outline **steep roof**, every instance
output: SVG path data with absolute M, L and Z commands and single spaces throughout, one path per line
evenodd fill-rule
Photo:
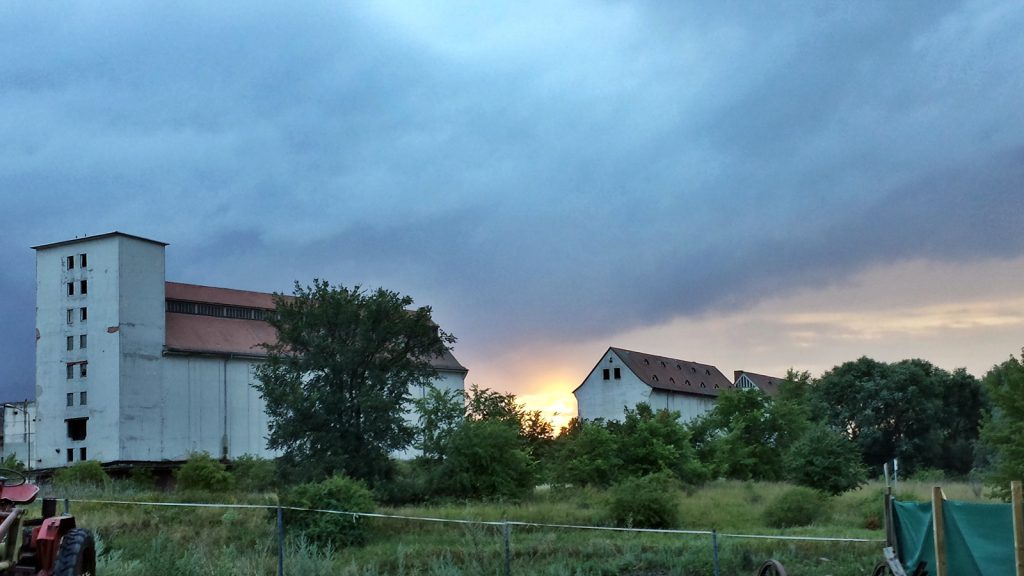
M 612 347 L 610 349 L 618 355 L 632 372 L 643 382 L 654 389 L 678 393 L 717 397 L 722 391 L 733 388 L 733 383 L 729 381 L 719 369 L 712 365 L 649 354 Z
M 239 317 L 225 317 L 209 314 L 179 313 L 168 309 L 165 318 L 166 326 L 165 345 L 168 352 L 177 353 L 232 355 L 254 357 L 265 357 L 266 351 L 261 344 L 276 342 L 277 331 L 266 321 Z M 264 310 L 274 310 L 273 294 L 170 282 L 165 282 L 165 300 Z M 431 360 L 431 365 L 437 370 L 457 372 L 469 372 L 450 352 L 450 350 Z
M 734 385 L 744 375 L 767 396 L 776 396 L 779 391 L 779 384 L 786 379 L 740 370 L 734 372 Z

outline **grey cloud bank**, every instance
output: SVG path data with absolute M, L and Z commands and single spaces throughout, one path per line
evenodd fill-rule
M 903 259 L 950 261 L 1019 256 L 1024 252 L 1024 66 L 1024 6 L 1006 2 L 822 5 L 797 11 L 768 8 L 758 3 L 711 10 L 664 9 L 655 2 L 418 6 L 403 2 L 360 7 L 326 2 L 276 8 L 229 3 L 202 4 L 109 2 L 83 5 L 7 4 L 0 9 L 0 247 L 5 255 L 0 277 L 0 390 L 6 400 L 31 395 L 34 261 L 27 246 L 116 229 L 169 242 L 168 279 L 251 289 L 288 291 L 294 279 L 389 286 L 435 306 L 441 317 L 480 356 L 527 339 L 570 340 L 668 320 L 676 315 L 747 306 L 768 295 L 803 286 L 838 282 L 858 270 Z

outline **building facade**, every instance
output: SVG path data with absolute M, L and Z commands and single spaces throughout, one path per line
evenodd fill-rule
M 612 347 L 607 350 L 597 364 L 573 393 L 577 401 L 579 419 L 591 420 L 622 421 L 625 408 L 632 408 L 643 401 L 656 410 L 665 409 L 679 412 L 681 421 L 690 421 L 713 408 L 715 400 L 722 391 L 733 388 L 733 384 L 713 365 L 659 356 Z
M 274 306 L 272 294 L 168 282 L 165 278 L 165 243 L 116 232 L 102 235 L 37 246 L 36 440 L 32 467 L 51 468 L 91 459 L 105 464 L 180 461 L 193 452 L 204 451 L 216 457 L 232 459 L 245 454 L 271 458 L 276 455 L 266 447 L 268 420 L 262 398 L 254 388 L 256 368 L 265 356 L 261 344 L 274 341 L 276 333 L 264 319 Z M 449 354 L 432 362 L 439 374 L 435 386 L 462 390 L 467 371 Z

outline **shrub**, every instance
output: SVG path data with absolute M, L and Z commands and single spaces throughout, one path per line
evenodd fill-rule
M 153 470 L 149 468 L 139 467 L 134 467 L 131 471 L 129 481 L 131 485 L 141 490 L 151 490 L 155 488 L 156 484 L 156 476 Z
M 826 496 L 819 492 L 807 487 L 793 487 L 782 494 L 765 508 L 763 518 L 766 525 L 775 528 L 783 528 L 809 525 L 825 517 L 828 511 L 828 501 Z
M 837 495 L 856 488 L 866 482 L 866 474 L 857 445 L 838 432 L 824 425 L 815 425 L 802 435 L 787 452 L 784 459 L 784 467 L 787 479 L 797 484 L 819 490 L 832 495 Z
M 101 486 L 109 482 L 110 479 L 103 469 L 100 463 L 96 461 L 87 460 L 76 463 L 68 467 L 58 470 L 54 476 L 54 483 L 59 486 L 80 485 Z
M 213 492 L 219 492 L 226 491 L 232 488 L 234 480 L 231 474 L 227 472 L 224 465 L 205 452 L 191 453 L 185 464 L 174 473 L 177 480 L 177 486 L 179 490 L 197 490 Z
M 680 485 L 671 472 L 666 471 L 646 476 L 627 479 L 612 487 L 610 491 L 609 514 L 613 523 L 619 526 L 650 528 L 670 528 L 678 524 L 679 515 L 677 501 Z
M 914 481 L 932 485 L 938 485 L 942 483 L 946 480 L 946 475 L 944 471 L 940 469 L 929 468 L 925 468 L 914 472 L 910 479 Z
M 22 461 L 18 460 L 16 454 L 10 454 L 0 462 L 0 468 L 11 470 L 24 473 L 27 469 L 25 465 Z
M 513 423 L 497 420 L 467 420 L 450 437 L 447 458 L 440 468 L 436 489 L 439 493 L 464 498 L 519 498 L 530 492 L 534 486 L 534 478 L 530 457 L 522 447 L 517 426 Z
M 369 513 L 374 511 L 375 505 L 370 492 L 363 482 L 337 475 L 318 483 L 309 483 L 296 486 L 282 494 L 281 500 L 283 505 L 292 507 Z M 365 543 L 367 535 L 362 518 L 343 514 L 332 514 L 320 512 L 285 510 L 285 526 L 298 528 L 309 541 L 324 544 L 328 543 L 340 546 L 358 545 Z
M 236 486 L 239 490 L 249 492 L 264 492 L 273 490 L 277 483 L 277 466 L 275 461 L 248 454 L 244 454 L 232 462 L 232 473 L 235 479 Z

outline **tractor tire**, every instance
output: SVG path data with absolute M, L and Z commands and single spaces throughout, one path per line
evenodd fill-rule
M 96 569 L 96 555 L 94 538 L 90 531 L 82 528 L 71 529 L 62 539 L 52 576 L 74 576 L 95 575 Z
M 775 560 L 767 560 L 758 570 L 755 576 L 787 576 L 787 573 L 782 564 Z

